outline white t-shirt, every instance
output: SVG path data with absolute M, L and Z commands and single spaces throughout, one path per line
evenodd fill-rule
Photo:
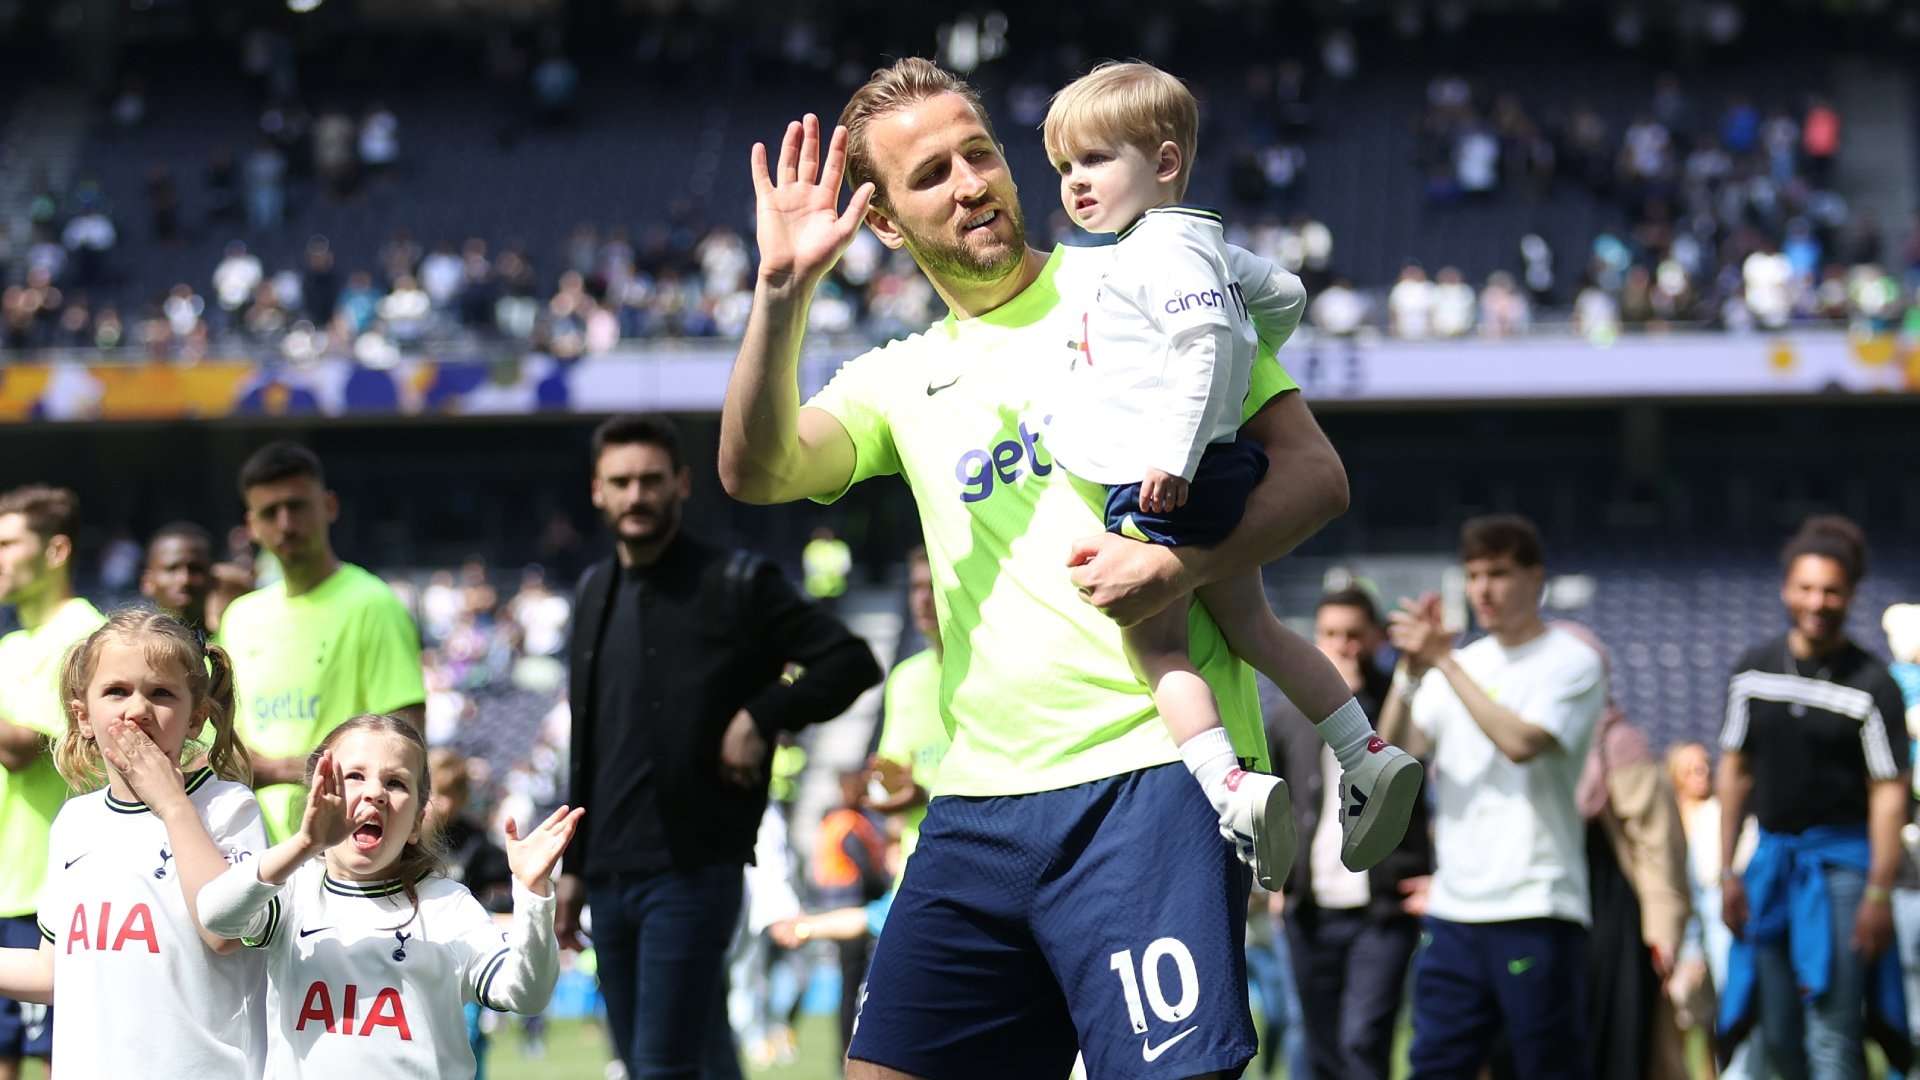
M 1436 802 L 1436 863 L 1428 909 L 1432 916 L 1456 922 L 1485 923 L 1548 917 L 1591 923 L 1584 825 L 1575 803 L 1575 792 L 1592 733 L 1603 708 L 1607 690 L 1602 659 L 1596 651 L 1567 632 L 1553 629 L 1513 649 L 1488 636 L 1455 652 L 1458 664 L 1492 699 L 1553 736 L 1558 745 L 1521 765 L 1508 760 L 1481 730 L 1442 673 L 1431 670 L 1420 683 L 1412 702 L 1412 722 L 1435 743 L 1430 779 Z
M 41 935 L 54 946 L 55 1016 L 52 1051 L 62 1075 L 70 1077 L 236 1077 L 261 1075 L 266 1047 L 263 956 L 248 948 L 220 956 L 205 946 L 190 918 L 165 827 L 142 803 L 121 801 L 102 789 L 66 802 L 50 828 L 48 875 L 38 914 Z M 252 858 L 267 847 L 264 822 L 252 791 L 202 769 L 185 778 L 190 798 L 219 850 L 250 871 Z
M 267 951 L 269 1032 L 268 1077 L 377 1077 L 471 1078 L 476 1068 L 467 1035 L 463 1005 L 474 1001 L 500 1011 L 539 1013 L 548 1003 L 559 971 L 553 897 L 538 897 L 515 881 L 512 931 L 502 931 L 465 886 L 436 875 L 418 884 L 418 913 L 399 882 L 340 882 L 327 875 L 322 859 L 301 867 L 282 888 L 261 883 L 253 863 L 238 865 L 203 889 L 199 909 L 208 929 L 262 943 Z
M 1297 324 L 1305 299 L 1296 277 L 1278 270 L 1250 296 L 1240 286 L 1218 214 L 1186 207 L 1152 208 L 1122 234 L 1083 325 L 1081 352 L 1059 390 L 1047 439 L 1055 459 L 1077 477 L 1107 486 L 1139 483 L 1151 467 L 1191 480 L 1207 445 L 1236 438 L 1258 343 L 1249 303 L 1268 303 L 1273 313 L 1260 312 L 1265 325 L 1289 318 L 1288 332 Z
M 1341 770 L 1331 747 L 1323 747 L 1321 757 L 1323 780 L 1322 806 L 1310 847 L 1311 883 L 1315 904 L 1323 910 L 1351 910 L 1365 907 L 1372 898 L 1369 875 L 1348 870 L 1340 857 L 1345 837 L 1341 822 L 1340 790 Z

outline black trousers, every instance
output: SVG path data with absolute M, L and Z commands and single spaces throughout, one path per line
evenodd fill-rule
M 1419 939 L 1419 921 L 1409 917 L 1381 920 L 1362 910 L 1321 910 L 1307 919 L 1288 918 L 1287 932 L 1305 1020 L 1309 1063 L 1315 1080 L 1386 1080 L 1391 1074 L 1391 1059 L 1398 1013 L 1405 996 L 1408 968 Z

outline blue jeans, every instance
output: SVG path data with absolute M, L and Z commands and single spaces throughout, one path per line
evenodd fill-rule
M 1864 1051 L 1864 1001 L 1867 969 L 1850 945 L 1855 917 L 1864 894 L 1865 875 L 1857 869 L 1829 866 L 1825 874 L 1831 909 L 1832 967 L 1827 992 L 1818 1000 L 1805 1000 L 1791 966 L 1788 941 L 1756 947 L 1755 956 L 1760 1025 L 1769 1063 L 1783 1080 L 1865 1080 L 1867 1073 Z
M 631 1080 L 732 1080 L 740 1076 L 725 1012 L 725 957 L 743 899 L 743 875 L 740 865 L 721 865 L 655 874 L 591 878 L 586 885 L 592 932 L 612 1039 Z
M 1276 1061 L 1283 1062 L 1288 1076 L 1307 1080 L 1308 1041 L 1301 998 L 1298 989 L 1287 930 L 1281 920 L 1274 919 L 1270 931 L 1258 940 L 1250 933 L 1246 948 L 1247 968 L 1252 985 L 1257 994 L 1266 1028 L 1261 1057 L 1261 1073 L 1274 1076 Z M 1247 1073 L 1255 1072 L 1251 1063 Z

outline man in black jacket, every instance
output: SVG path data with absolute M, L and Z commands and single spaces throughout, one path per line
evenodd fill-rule
M 1409 963 L 1419 937 L 1419 920 L 1403 908 L 1403 883 L 1432 873 L 1432 852 L 1426 799 L 1419 800 L 1401 846 L 1366 874 L 1348 872 L 1340 861 L 1341 832 L 1335 803 L 1338 774 L 1312 724 L 1271 687 L 1262 685 L 1265 723 L 1276 771 L 1288 780 L 1300 843 L 1284 895 L 1289 946 L 1303 1007 L 1312 1080 L 1364 1080 L 1388 1077 L 1395 1027 Z M 1370 722 L 1376 717 L 1391 683 L 1373 660 L 1385 636 L 1372 598 L 1351 587 L 1323 595 L 1315 614 L 1315 642 L 1346 676 Z
M 663 416 L 613 417 L 594 433 L 592 499 L 615 533 L 616 555 L 589 568 L 578 589 L 570 645 L 570 695 L 573 723 L 570 803 L 588 808 L 563 865 L 557 920 L 562 942 L 577 946 L 582 903 L 592 910 L 593 936 L 614 1045 L 631 1078 L 697 1077 L 725 1038 L 723 963 L 742 902 L 743 874 L 767 800 L 767 763 L 773 738 L 840 714 L 882 675 L 868 647 L 841 623 L 798 595 L 774 566 L 748 553 L 716 547 L 681 530 L 681 505 L 691 494 L 691 472 L 681 459 L 675 429 Z M 790 663 L 803 669 L 791 682 L 782 677 Z

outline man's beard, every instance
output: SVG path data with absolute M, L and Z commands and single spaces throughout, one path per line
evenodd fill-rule
M 1015 269 L 1024 257 L 1027 246 L 1022 212 L 1017 202 L 1009 202 L 999 212 L 1007 214 L 1013 228 L 1013 237 L 1005 249 L 991 254 L 985 254 L 967 245 L 964 240 L 956 241 L 919 236 L 903 229 L 902 233 L 907 249 L 930 279 L 977 283 L 1000 280 Z

